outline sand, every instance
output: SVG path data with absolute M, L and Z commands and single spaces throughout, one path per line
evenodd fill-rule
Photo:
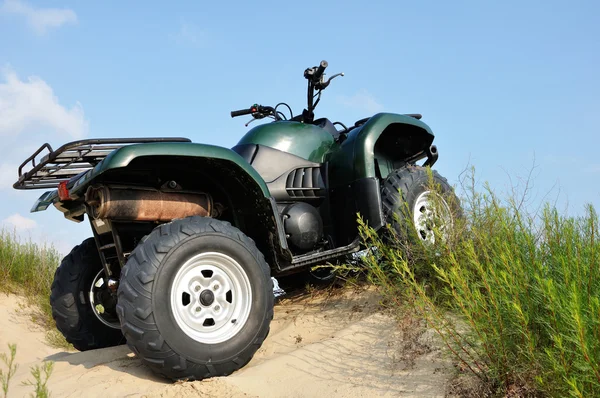
M 334 295 L 320 294 L 315 297 L 307 293 L 282 300 L 276 307 L 270 333 L 264 344 L 247 366 L 229 376 L 196 382 L 173 383 L 155 376 L 124 346 L 81 352 L 71 352 L 49 347 L 45 340 L 45 331 L 32 323 L 21 298 L 13 295 L 0 295 L 0 351 L 8 352 L 7 343 L 18 343 L 17 360 L 19 367 L 9 390 L 9 397 L 29 396 L 33 388 L 20 385 L 23 380 L 31 379 L 30 367 L 48 360 L 54 361 L 54 371 L 48 384 L 53 397 L 292 397 L 364 397 L 387 396 L 416 397 L 443 397 L 452 371 L 452 362 L 441 353 L 433 333 L 426 331 L 415 336 L 402 330 L 391 316 L 380 310 L 377 295 L 370 290 L 346 291 Z

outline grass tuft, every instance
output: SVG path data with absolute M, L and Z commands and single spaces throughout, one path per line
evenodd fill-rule
M 46 361 L 42 366 L 36 365 L 30 368 L 31 375 L 33 376 L 33 381 L 29 380 L 22 382 L 22 385 L 34 387 L 34 393 L 30 395 L 35 398 L 47 398 L 51 396 L 47 386 L 47 383 L 52 373 L 54 365 L 53 361 Z M 17 370 L 18 366 L 15 361 L 17 350 L 17 344 L 8 344 L 10 354 L 2 353 L 0 355 L 0 360 L 7 366 L 7 370 L 0 368 L 0 379 L 2 386 L 3 398 L 8 397 L 8 394 L 10 383 Z
M 48 329 L 48 341 L 54 346 L 65 348 L 70 346 L 59 333 L 55 332 L 55 325 L 52 317 L 49 299 L 51 287 L 56 269 L 60 261 L 60 254 L 51 246 L 38 245 L 32 242 L 22 243 L 15 233 L 0 229 L 0 291 L 7 293 L 14 293 L 22 295 L 26 298 L 28 304 L 32 306 L 31 316 L 34 322 Z
M 10 356 L 5 353 L 0 353 L 0 359 L 4 364 L 7 368 L 6 370 L 0 369 L 0 379 L 2 386 L 3 396 L 7 398 L 11 379 L 14 375 L 18 367 L 18 364 L 15 364 L 16 351 L 17 349 L 16 344 L 8 344 Z
M 33 366 L 30 370 L 34 380 L 28 380 L 21 383 L 25 386 L 30 386 L 34 388 L 34 393 L 30 396 L 37 398 L 46 398 L 50 397 L 50 393 L 47 386 L 47 383 L 53 371 L 54 363 L 49 361 L 43 363 L 41 366 L 37 365 Z

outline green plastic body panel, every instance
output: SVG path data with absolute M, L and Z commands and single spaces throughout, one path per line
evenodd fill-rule
M 433 133 L 430 128 L 426 124 L 415 118 L 406 115 L 387 113 L 379 113 L 370 118 L 366 123 L 359 127 L 351 130 L 341 145 L 336 145 L 328 155 L 330 180 L 334 186 L 344 185 L 361 178 L 376 177 L 374 148 L 377 141 L 385 129 L 391 124 L 395 123 L 414 126 L 421 129 L 433 139 Z
M 247 132 L 238 143 L 238 145 L 247 144 L 258 144 L 270 147 L 295 155 L 313 162 L 319 163 L 323 162 L 325 156 L 331 148 L 334 143 L 333 136 L 322 128 L 313 125 L 297 122 L 283 121 L 260 125 Z
M 198 157 L 218 159 L 229 161 L 237 166 L 240 170 L 250 175 L 260 188 L 265 197 L 269 198 L 270 194 L 265 182 L 252 166 L 245 161 L 241 156 L 229 149 L 212 145 L 192 143 L 147 143 L 141 144 L 129 145 L 116 150 L 110 154 L 94 168 L 77 181 L 70 191 L 71 195 L 81 195 L 85 187 L 98 176 L 110 169 L 121 168 L 126 167 L 133 160 L 140 157 L 149 156 L 169 156 Z
M 47 191 L 42 194 L 39 199 L 35 202 L 30 211 L 32 213 L 46 210 L 48 207 L 58 200 L 58 193 L 57 189 L 52 191 Z

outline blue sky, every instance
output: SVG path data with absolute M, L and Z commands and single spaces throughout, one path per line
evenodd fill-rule
M 580 214 L 585 203 L 599 204 L 600 159 L 595 157 L 600 123 L 600 3 L 592 1 L 454 1 L 376 1 L 230 2 L 78 1 L 40 1 L 0 0 L 0 138 L 6 152 L 0 161 L 0 221 L 26 238 L 54 242 L 62 252 L 90 235 L 89 225 L 66 222 L 55 209 L 29 215 L 29 209 L 41 191 L 13 191 L 17 164 L 46 140 L 55 146 L 80 137 L 186 136 L 196 141 L 232 147 L 246 131 L 244 118 L 231 119 L 228 112 L 254 103 L 273 104 L 284 100 L 298 113 L 306 103 L 303 70 L 326 58 L 330 73 L 345 71 L 325 92 L 316 114 L 349 124 L 380 111 L 421 114 L 434 131 L 441 157 L 435 167 L 455 185 L 462 170 L 470 164 L 476 166 L 478 178 L 501 192 L 527 175 L 535 161 L 534 185 L 529 202 L 534 205 L 544 198 L 555 201 L 571 214 Z

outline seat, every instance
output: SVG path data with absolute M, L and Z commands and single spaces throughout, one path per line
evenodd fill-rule
M 336 139 L 339 134 L 339 132 L 334 125 L 329 119 L 325 118 L 321 118 L 314 121 L 313 124 L 323 129 L 328 132 Z

